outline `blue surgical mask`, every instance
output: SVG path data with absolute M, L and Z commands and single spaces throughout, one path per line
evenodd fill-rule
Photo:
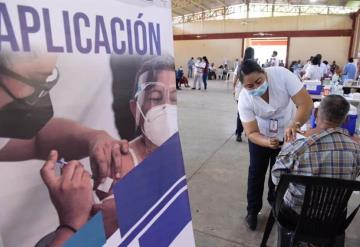
M 267 81 L 263 81 L 265 82 L 260 86 L 257 88 L 252 90 L 248 90 L 249 95 L 253 96 L 257 96 L 260 97 L 267 91 L 268 87 L 268 83 Z

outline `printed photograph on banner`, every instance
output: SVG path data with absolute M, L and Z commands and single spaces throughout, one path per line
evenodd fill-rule
M 174 58 L 172 54 L 171 2 L 165 0 L 143 1 L 109 0 L 105 6 L 94 0 L 81 0 L 76 5 L 71 1 L 49 1 L 41 0 L 33 3 L 23 0 L 0 2 L 0 185 L 3 189 L 0 193 L 0 246 L 127 246 L 128 242 L 137 243 L 141 246 L 150 246 L 155 240 L 163 246 L 172 246 L 184 238 L 193 243 L 193 234 L 184 167 L 178 133 L 176 87 Z M 174 223 L 166 235 L 163 230 L 169 219 Z M 183 217 L 173 217 L 175 212 L 182 212 Z M 135 239 L 127 236 L 132 232 L 137 233 Z M 145 227 L 136 227 L 140 220 Z

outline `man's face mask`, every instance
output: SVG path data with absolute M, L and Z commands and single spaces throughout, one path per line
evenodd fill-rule
M 161 82 L 150 82 L 143 86 L 138 92 L 136 96 L 136 101 L 137 109 L 144 121 L 141 127 L 143 133 L 154 145 L 159 146 L 163 143 L 178 131 L 177 120 L 176 95 L 176 88 L 174 93 Z M 148 103 L 152 107 L 144 114 L 142 110 L 141 106 Z M 140 116 L 136 116 L 136 122 L 138 126 L 140 121 Z
M 23 139 L 32 139 L 38 132 L 53 116 L 53 108 L 49 93 L 50 89 L 56 84 L 59 78 L 59 74 L 57 69 L 55 69 L 52 75 L 48 77 L 46 81 L 42 82 L 37 81 L 25 78 L 18 74 L 4 67 L 0 67 L 0 74 L 8 76 L 34 88 L 34 92 L 30 95 L 24 98 L 17 98 L 5 84 L 0 79 L 0 87 L 14 100 L 0 109 L 0 137 Z

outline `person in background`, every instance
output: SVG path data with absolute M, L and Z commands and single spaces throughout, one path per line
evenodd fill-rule
M 295 69 L 297 65 L 297 62 L 296 61 L 292 61 L 289 67 L 289 70 L 294 73 Z
M 313 56 L 312 55 L 309 59 L 309 61 L 308 59 L 306 65 L 305 63 L 301 71 L 301 74 L 304 75 L 305 74 L 307 69 L 312 63 L 311 61 L 313 60 Z
M 278 53 L 277 51 L 273 51 L 272 55 L 269 62 L 270 63 L 270 67 L 275 66 L 279 66 L 279 61 L 277 57 Z
M 306 68 L 306 71 L 302 78 L 304 80 L 317 80 L 321 81 L 324 75 L 324 73 L 319 64 L 320 64 L 320 59 L 318 56 L 314 56 L 311 62 L 311 65 Z
M 357 70 L 356 66 L 352 57 L 351 56 L 348 60 L 348 62 L 344 67 L 343 71 L 344 81 L 349 80 L 355 80 L 356 78 L 356 70 Z
M 235 72 L 236 69 L 239 65 L 239 59 L 237 58 L 236 57 L 233 68 L 234 72 Z
M 325 77 L 328 77 L 330 74 L 330 65 L 327 60 L 324 60 L 323 62 L 326 66 L 326 70 Z
M 209 67 L 209 72 L 208 79 L 211 80 L 216 80 L 217 78 L 216 73 L 216 69 L 214 63 L 211 63 Z
M 229 65 L 225 64 L 224 65 L 222 76 L 222 80 L 227 80 L 228 70 L 228 66 Z
M 322 61 L 322 55 L 320 54 L 316 54 L 318 55 L 314 56 L 318 58 L 317 62 L 318 60 L 318 64 L 321 69 L 322 73 L 322 78 L 324 78 L 327 74 L 327 65 L 323 62 Z
M 298 139 L 288 145 L 280 152 L 272 169 L 271 176 L 274 184 L 278 185 L 282 174 L 289 174 L 326 177 L 343 179 L 354 180 L 360 175 L 360 145 L 351 139 L 348 132 L 344 129 L 340 127 L 346 120 L 350 106 L 346 99 L 339 95 L 329 95 L 322 100 L 319 108 L 316 114 L 317 127 L 306 133 L 307 138 Z M 296 185 L 291 184 L 286 192 L 284 196 L 284 202 L 281 209 L 282 213 L 287 216 L 290 222 L 296 223 L 301 211 L 301 207 L 303 203 L 305 191 L 304 186 Z
M 337 63 L 336 65 L 336 61 L 333 61 L 331 65 L 330 66 L 330 70 L 331 74 L 334 74 Z
M 247 198 L 248 203 L 247 210 L 246 223 L 251 230 L 255 230 L 257 225 L 257 216 L 262 207 L 262 201 L 265 177 L 268 167 L 271 169 L 281 148 L 282 143 L 294 140 L 297 132 L 303 124 L 307 122 L 310 116 L 313 106 L 312 100 L 299 78 L 285 68 L 277 66 L 263 69 L 253 60 L 246 60 L 241 64 L 240 78 L 243 88 L 239 97 L 238 107 L 240 118 L 249 141 L 250 164 L 249 168 Z M 268 185 L 269 187 L 268 200 L 271 205 L 275 197 L 274 193 L 275 187 L 269 177 Z
M 241 64 L 239 64 L 237 68 L 236 68 L 234 72 L 235 74 L 233 82 L 233 94 L 236 101 L 237 104 L 238 102 L 238 98 L 242 88 L 241 82 L 239 81 L 241 68 Z M 236 133 L 235 131 L 236 137 L 236 141 L 238 142 L 242 142 L 242 136 L 241 138 L 244 129 L 240 119 L 239 112 L 237 109 L 237 118 Z M 249 60 L 250 59 L 254 59 L 254 50 L 252 47 L 248 47 L 245 49 L 243 61 Z
M 284 67 L 285 67 L 285 65 L 283 61 L 284 60 L 280 60 L 279 62 L 279 66 Z
M 176 88 L 177 90 L 181 90 L 180 80 L 183 78 L 184 74 L 182 66 L 180 66 L 176 72 Z
M 194 62 L 194 58 L 192 57 L 188 60 L 187 64 L 188 70 L 188 78 L 192 78 L 193 76 L 193 67 L 195 63 Z
M 343 84 L 342 77 L 341 78 L 342 72 L 342 71 L 340 67 L 341 66 L 335 65 L 335 69 L 333 74 L 332 77 L 331 81 L 334 83 L 336 83 Z
M 203 61 L 205 65 L 205 67 L 203 69 L 203 73 L 202 78 L 204 86 L 204 89 L 206 92 L 207 88 L 207 82 L 209 71 L 209 62 L 206 56 L 203 56 Z
M 204 67 L 205 69 L 205 63 L 203 62 L 201 57 L 199 57 L 198 56 L 197 61 L 195 64 L 195 67 L 196 69 L 193 84 L 192 90 L 195 90 L 196 88 L 196 86 L 198 86 L 198 90 L 201 90 L 201 83 Z
M 357 66 L 357 70 L 356 79 L 360 79 L 360 60 L 358 57 Z

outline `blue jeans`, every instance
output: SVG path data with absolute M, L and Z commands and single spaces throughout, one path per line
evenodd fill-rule
M 193 73 L 193 69 L 192 66 L 190 67 L 188 67 L 188 78 L 192 78 L 193 76 L 192 77 Z
M 207 89 L 207 85 L 208 73 L 203 73 L 202 79 L 203 81 L 205 91 Z

